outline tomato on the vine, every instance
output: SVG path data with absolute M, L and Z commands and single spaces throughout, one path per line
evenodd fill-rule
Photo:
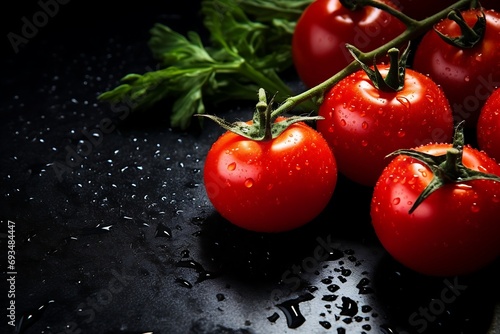
M 454 18 L 448 18 L 441 20 L 435 27 L 435 31 L 431 30 L 424 35 L 416 50 L 413 63 L 413 69 L 428 75 L 441 86 L 451 104 L 456 122 L 465 120 L 467 127 L 476 128 L 478 116 L 484 103 L 494 89 L 500 85 L 500 13 L 492 10 L 469 9 L 457 12 L 458 16 Z M 462 27 L 456 21 L 461 15 L 468 28 Z M 436 31 L 452 39 L 452 42 L 444 40 Z
M 387 89 L 377 88 L 365 70 L 359 70 L 340 81 L 327 93 L 317 113 L 325 119 L 317 122 L 317 128 L 329 143 L 334 151 L 340 173 L 360 184 L 373 187 L 381 172 L 388 162 L 386 155 L 400 148 L 408 148 L 431 142 L 451 140 L 453 133 L 453 120 L 450 106 L 440 87 L 429 78 L 411 69 L 406 69 L 403 78 L 398 73 L 399 85 L 396 89 Z M 377 65 L 380 74 L 388 79 L 391 66 L 399 67 L 397 61 L 391 60 L 391 65 Z
M 497 88 L 486 101 L 480 113 L 477 125 L 477 140 L 479 148 L 485 151 L 488 155 L 492 157 L 500 164 L 500 88 Z
M 214 142 L 207 155 L 204 168 L 204 182 L 209 200 L 220 214 L 230 222 L 245 229 L 260 232 L 280 232 L 295 229 L 309 222 L 319 215 L 329 202 L 335 189 L 337 178 L 336 160 L 328 144 L 320 133 L 304 122 L 299 121 L 279 127 L 286 123 L 286 119 L 277 116 L 273 124 L 278 130 L 269 128 L 269 134 L 273 133 L 272 139 L 256 140 L 243 135 L 249 132 L 249 125 L 254 125 L 257 119 L 254 115 L 254 121 L 245 123 L 240 122 L 239 131 L 232 129 L 223 134 Z M 266 121 L 272 118 L 265 116 Z
M 297 22 L 292 39 L 292 52 L 294 65 L 300 78 L 306 86 L 313 87 L 327 79 L 354 60 L 345 47 L 346 42 L 353 45 L 363 51 L 370 51 L 390 41 L 405 30 L 405 25 L 400 21 L 385 11 L 369 6 L 354 10 L 350 10 L 342 5 L 339 0 L 315 0 L 306 8 Z M 389 0 L 380 0 L 394 7 L 396 6 Z
M 411 269 L 423 274 L 437 276 L 449 276 L 473 273 L 496 260 L 500 254 L 500 225 L 498 221 L 500 214 L 500 166 L 485 153 L 464 144 L 459 135 L 453 143 L 432 143 L 410 150 L 403 150 L 390 162 L 381 175 L 374 189 L 371 206 L 371 214 L 373 227 L 382 245 L 394 259 Z

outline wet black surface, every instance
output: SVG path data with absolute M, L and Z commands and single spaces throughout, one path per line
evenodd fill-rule
M 16 54 L 9 43 L 2 62 L 0 120 L 1 128 L 0 195 L 1 245 L 3 254 L 7 249 L 9 236 L 14 235 L 16 254 L 14 268 L 6 268 L 7 256 L 2 259 L 2 281 L 12 278 L 0 293 L 5 296 L 15 287 L 15 297 L 2 298 L 1 332 L 15 333 L 8 317 L 14 315 L 18 332 L 26 333 L 432 333 L 485 333 L 492 322 L 495 303 L 499 300 L 498 264 L 469 277 L 431 278 L 423 277 L 403 268 L 386 255 L 373 234 L 367 209 L 371 194 L 369 189 L 357 186 L 341 178 L 331 203 L 319 218 L 300 229 L 277 235 L 264 235 L 241 230 L 224 221 L 213 209 L 205 195 L 202 179 L 204 157 L 211 144 L 223 131 L 211 124 L 181 132 L 168 126 L 169 101 L 144 114 L 130 114 L 126 108 L 118 110 L 97 102 L 98 94 L 115 86 L 123 75 L 133 72 L 142 73 L 155 66 L 146 44 L 149 28 L 156 22 L 163 22 L 177 30 L 200 29 L 199 17 L 193 11 L 176 6 L 143 2 L 107 9 L 83 2 L 61 3 L 58 10 Z M 24 16 L 31 17 L 42 9 L 37 2 L 11 12 L 6 31 L 20 33 Z M 236 102 L 210 112 L 224 114 L 228 119 L 244 119 L 250 117 L 251 105 Z M 15 301 L 15 312 L 7 310 L 11 301 Z M 100 131 L 105 122 L 109 131 Z

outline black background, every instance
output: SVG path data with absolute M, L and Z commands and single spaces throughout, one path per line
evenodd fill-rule
M 142 73 L 157 66 L 146 44 L 152 24 L 161 22 L 182 33 L 192 29 L 205 36 L 197 2 L 123 2 L 107 5 L 73 0 L 54 9 L 54 13 L 16 53 L 7 37 L 9 33 L 23 35 L 23 16 L 31 22 L 42 8 L 37 1 L 3 5 L 0 122 L 0 208 L 2 252 L 7 250 L 8 221 L 15 223 L 16 269 L 15 300 L 18 329 L 25 333 L 341 333 L 341 327 L 347 333 L 486 333 L 494 318 L 494 307 L 498 300 L 498 264 L 468 277 L 428 278 L 410 272 L 393 261 L 381 248 L 371 228 L 367 209 L 371 194 L 369 189 L 357 186 L 340 177 L 335 194 L 329 206 L 321 216 L 301 229 L 277 235 L 263 235 L 241 230 L 224 221 L 213 209 L 206 197 L 202 182 L 203 159 L 211 144 L 223 131 L 212 124 L 181 131 L 169 127 L 169 100 L 144 113 L 129 114 L 97 101 L 98 94 L 114 87 L 126 73 Z M 300 297 L 308 299 L 298 304 L 306 322 L 294 329 L 289 328 L 285 313 L 278 305 Z M 252 105 L 236 102 L 208 109 L 229 119 L 250 118 Z M 326 243 L 332 247 L 330 261 L 314 262 L 315 250 Z M 100 123 L 109 119 L 113 130 L 92 138 L 91 147 L 81 144 L 90 140 L 85 133 L 96 133 Z M 443 304 L 441 295 L 450 283 L 459 286 L 454 302 Z M 62 172 L 53 166 L 68 165 L 67 157 L 70 150 L 78 153 L 79 161 Z M 4 301 L 0 327 L 11 333 Z M 429 306 L 437 314 L 425 322 L 419 313 Z M 349 314 L 345 297 L 357 302 L 358 310 Z M 5 255 L 2 260 L 2 287 L 8 278 Z M 334 301 L 323 300 L 323 295 L 338 295 Z M 300 278 L 300 287 L 293 286 L 291 278 Z M 10 287 L 6 285 L 1 292 L 3 301 Z M 332 293 L 332 284 L 340 288 Z M 291 274 L 296 267 L 303 271 Z

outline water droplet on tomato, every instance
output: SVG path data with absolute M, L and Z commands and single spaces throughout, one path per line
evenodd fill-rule
M 398 96 L 397 98 L 396 96 L 396 100 L 400 103 L 406 108 L 409 109 L 411 107 L 411 103 L 410 102 L 406 97 L 402 96 Z
M 500 198 L 498 198 L 495 194 L 492 198 L 493 203 L 499 203 L 500 202 Z
M 295 167 L 296 170 L 301 170 L 301 167 L 298 163 Z
M 486 173 L 488 173 L 488 171 L 484 166 L 480 165 L 476 168 L 480 171 Z
M 473 203 L 471 207 L 471 211 L 474 213 L 478 213 L 480 211 L 480 207 L 476 204 L 478 203 Z
M 232 171 L 234 171 L 236 168 L 236 164 L 237 163 L 233 162 L 229 164 L 228 163 L 227 170 Z
M 413 175 L 413 177 L 412 178 L 408 180 L 408 184 L 412 185 L 415 184 L 418 178 L 418 175 Z
M 400 130 L 397 132 L 397 136 L 400 138 L 401 138 L 405 137 L 406 133 L 404 132 L 406 131 Z
M 393 205 L 398 205 L 400 203 L 400 199 L 401 198 L 397 197 L 393 199 L 392 202 Z
M 426 177 L 427 175 L 427 174 L 426 170 L 422 168 L 423 169 L 418 169 L 419 173 L 420 172 L 423 177 Z
M 465 82 L 469 82 L 470 81 L 470 77 L 469 76 L 465 76 L 464 79 Z
M 430 103 L 433 103 L 434 101 L 434 97 L 432 95 L 428 94 L 425 95 L 425 96 Z
M 251 178 L 247 178 L 249 179 L 246 179 L 244 183 L 245 187 L 250 188 L 253 186 L 254 182 L 255 181 Z
M 341 126 L 346 126 L 347 123 L 345 119 L 341 119 L 340 122 Z
M 361 143 L 362 146 L 364 147 L 368 146 L 368 142 L 366 140 L 362 140 Z
M 334 131 L 333 127 L 331 126 L 330 126 L 327 131 L 330 133 L 333 133 Z
M 362 124 L 362 127 L 365 131 L 368 127 L 368 124 L 365 120 Z

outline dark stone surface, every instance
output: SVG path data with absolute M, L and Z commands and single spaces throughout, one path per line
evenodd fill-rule
M 155 22 L 162 22 L 181 32 L 191 29 L 202 30 L 196 2 L 189 8 L 167 2 L 135 2 L 107 8 L 95 4 L 74 1 L 59 5 L 58 11 L 15 53 L 10 42 L 2 53 L 0 116 L 0 209 L 2 254 L 6 251 L 11 230 L 15 235 L 15 268 L 6 270 L 7 256 L 2 259 L 2 281 L 15 276 L 15 311 L 15 321 L 22 333 L 343 333 L 448 333 L 485 333 L 491 321 L 498 296 L 498 264 L 470 277 L 428 278 L 419 276 L 398 265 L 381 248 L 371 228 L 367 209 L 371 194 L 369 189 L 357 186 L 340 177 L 334 197 L 322 216 L 300 229 L 277 235 L 263 235 L 238 229 L 221 218 L 213 209 L 205 195 L 202 179 L 204 157 L 213 141 L 223 132 L 213 124 L 182 131 L 169 128 L 169 102 L 162 103 L 147 113 L 135 114 L 114 110 L 109 105 L 97 102 L 96 95 L 115 86 L 123 75 L 133 72 L 142 73 L 156 65 L 146 45 L 149 30 Z M 7 13 L 5 37 L 9 32 L 21 33 L 22 17 L 33 18 L 42 8 L 33 0 Z M 217 110 L 229 119 L 248 119 L 252 108 L 247 103 L 236 103 Z M 13 333 L 6 301 L 2 305 L 1 332 Z M 453 302 L 443 303 L 441 292 L 451 284 L 459 287 Z M 320 249 L 330 252 L 327 261 L 316 261 Z M 97 131 L 107 121 L 109 132 Z M 10 289 L 8 284 L 1 292 L 5 297 Z M 433 312 L 425 319 L 424 308 Z

